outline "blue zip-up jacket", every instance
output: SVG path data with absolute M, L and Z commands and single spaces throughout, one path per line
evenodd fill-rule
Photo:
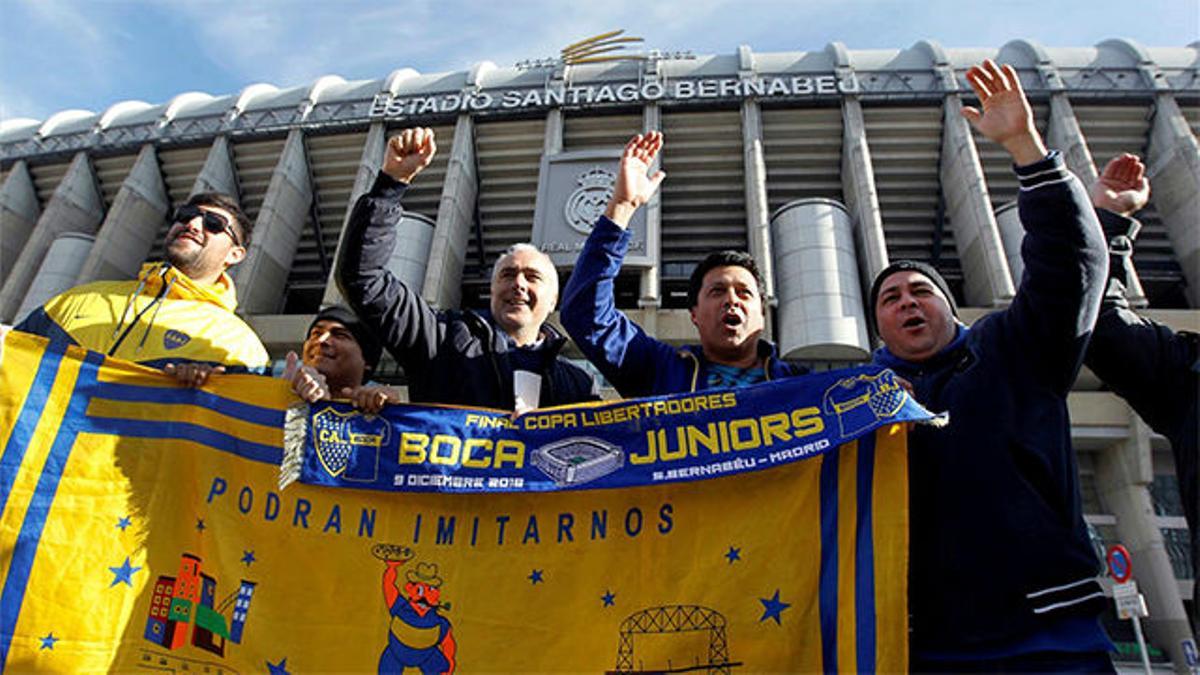
M 631 240 L 631 234 L 602 215 L 593 227 L 563 292 L 561 319 L 563 326 L 585 355 L 613 385 L 621 395 L 628 398 L 695 391 L 706 388 L 708 363 L 699 344 L 676 348 L 647 335 L 644 330 L 615 307 L 614 283 Z M 761 339 L 758 348 L 768 380 L 808 373 L 803 367 L 780 360 L 773 345 Z
M 345 299 L 405 369 L 411 401 L 449 404 L 510 410 L 514 408 L 513 366 L 507 334 L 494 326 L 489 313 L 457 310 L 437 311 L 386 269 L 396 242 L 396 226 L 402 214 L 401 200 L 408 186 L 380 172 L 371 191 L 357 201 L 348 221 L 334 275 Z M 542 378 L 539 407 L 598 400 L 592 375 L 557 355 L 567 340 L 547 323 L 542 326 L 544 341 L 536 353 Z
M 873 360 L 912 382 L 916 400 L 934 412 L 949 411 L 949 426 L 939 429 L 919 425 L 909 435 L 910 493 L 910 603 L 913 653 L 982 653 L 1022 643 L 1072 617 L 1098 615 L 1107 602 L 1095 578 L 1100 568 L 1083 520 L 1075 454 L 1071 446 L 1067 396 L 1079 368 L 1095 321 L 1108 269 L 1104 239 L 1085 191 L 1055 151 L 1042 161 L 1016 169 L 1020 181 L 1019 214 L 1026 231 L 1022 247 L 1025 272 L 1011 306 L 980 319 L 970 330 L 962 326 L 951 345 L 921 364 L 901 360 L 882 347 Z

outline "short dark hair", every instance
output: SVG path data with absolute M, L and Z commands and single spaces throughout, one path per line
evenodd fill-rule
M 228 212 L 234 216 L 240 234 L 241 246 L 248 248 L 250 243 L 253 228 L 253 224 L 245 213 L 231 196 L 222 193 L 212 192 L 203 192 L 191 196 L 187 202 L 187 206 L 205 206 L 219 208 Z
M 705 275 L 714 268 L 730 266 L 742 267 L 751 273 L 756 281 L 758 294 L 761 298 L 765 297 L 765 289 L 763 279 L 753 257 L 748 253 L 742 251 L 728 250 L 722 250 L 710 254 L 701 261 L 692 272 L 689 282 L 687 302 L 689 308 L 697 305 L 699 296 Z

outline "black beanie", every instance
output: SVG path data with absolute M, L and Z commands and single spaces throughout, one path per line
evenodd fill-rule
M 934 267 L 926 263 L 912 260 L 900 260 L 890 264 L 876 275 L 870 291 L 868 313 L 871 327 L 877 335 L 879 331 L 876 319 L 876 304 L 881 287 L 886 278 L 897 272 L 904 271 L 916 271 L 927 277 L 940 289 L 947 301 L 953 316 L 958 319 L 958 309 L 953 295 L 946 281 Z
M 382 350 L 381 344 L 370 329 L 365 325 L 353 311 L 343 305 L 333 305 L 324 308 L 319 311 L 308 328 L 308 333 L 320 320 L 332 320 L 343 324 L 350 332 L 358 343 L 363 354 L 365 365 L 373 371 L 378 364 Z

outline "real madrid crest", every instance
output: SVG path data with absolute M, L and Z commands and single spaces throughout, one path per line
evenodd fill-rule
M 564 207 L 564 218 L 571 228 L 583 234 L 589 234 L 595 221 L 603 214 L 607 203 L 611 197 L 616 176 L 614 172 L 598 166 L 594 166 L 576 176 L 577 188 L 570 194 Z

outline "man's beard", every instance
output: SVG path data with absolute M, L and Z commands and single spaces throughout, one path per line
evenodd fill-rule
M 175 242 L 180 238 L 177 237 L 165 246 L 165 257 L 170 264 L 181 272 L 190 277 L 197 276 L 197 272 L 203 258 L 204 250 L 202 246 L 193 250 L 180 250 L 174 247 Z

